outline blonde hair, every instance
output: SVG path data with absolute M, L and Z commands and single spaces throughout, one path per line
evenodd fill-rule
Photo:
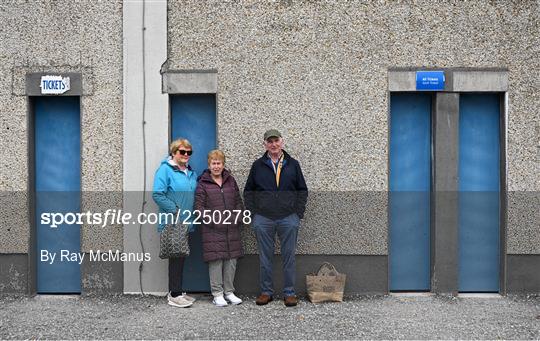
M 225 164 L 225 154 L 220 150 L 216 149 L 211 151 L 208 153 L 208 162 L 209 166 L 211 162 L 213 160 L 218 160 L 222 161 L 223 164 Z
M 175 140 L 170 144 L 170 148 L 169 149 L 170 155 L 174 155 L 177 152 L 181 145 L 182 146 L 185 148 L 192 149 L 192 146 L 189 140 L 182 138 Z

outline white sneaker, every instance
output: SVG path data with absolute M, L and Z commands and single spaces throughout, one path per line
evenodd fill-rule
M 214 297 L 213 304 L 219 307 L 224 307 L 228 305 L 227 300 L 226 302 L 224 298 L 223 295 L 219 296 Z
M 189 296 L 184 292 L 182 293 L 182 297 L 188 301 L 193 302 L 194 302 L 197 300 L 193 297 Z
M 167 297 L 168 303 L 169 305 L 177 307 L 186 308 L 192 305 L 194 303 L 192 302 L 187 300 L 182 296 L 172 297 L 169 292 Z
M 226 294 L 225 299 L 228 301 L 233 305 L 237 305 L 242 303 L 243 301 L 235 295 L 233 294 L 235 293 L 232 293 L 227 295 Z

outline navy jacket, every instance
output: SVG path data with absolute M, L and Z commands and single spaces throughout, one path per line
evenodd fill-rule
M 304 215 L 308 194 L 308 189 L 298 161 L 294 159 L 284 151 L 284 160 L 281 172 L 279 188 L 276 183 L 275 175 L 271 160 L 266 153 L 260 158 L 255 161 L 252 166 L 244 189 L 244 195 L 245 207 L 254 214 L 259 214 L 271 219 L 279 219 L 295 213 L 302 219 Z

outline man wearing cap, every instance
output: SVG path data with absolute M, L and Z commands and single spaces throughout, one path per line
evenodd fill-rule
M 294 289 L 296 272 L 295 263 L 295 256 L 299 224 L 304 215 L 308 192 L 307 186 L 298 161 L 291 157 L 283 148 L 283 141 L 281 133 L 274 128 L 265 132 L 264 139 L 265 153 L 253 163 L 244 190 L 245 207 L 252 212 L 252 224 L 257 240 L 260 263 L 260 279 L 261 293 L 256 301 L 256 305 L 265 305 L 273 300 L 273 283 L 272 266 L 275 246 L 274 239 L 277 232 L 281 245 L 281 249 L 284 283 L 284 305 L 289 306 L 297 306 L 297 300 Z

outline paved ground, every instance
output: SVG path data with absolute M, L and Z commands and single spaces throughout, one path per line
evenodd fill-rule
M 285 308 L 281 301 L 275 301 L 264 307 L 257 307 L 251 297 L 242 305 L 219 308 L 212 306 L 209 296 L 199 296 L 199 300 L 189 309 L 169 307 L 163 298 L 129 296 L 76 297 L 25 297 L 5 296 L 0 298 L 0 339 L 150 339 L 159 338 L 174 339 L 536 339 L 540 339 L 540 296 L 519 296 L 500 298 L 456 298 L 441 296 L 417 297 L 405 297 L 385 296 L 351 298 L 342 303 L 312 304 L 303 300 L 296 308 Z

